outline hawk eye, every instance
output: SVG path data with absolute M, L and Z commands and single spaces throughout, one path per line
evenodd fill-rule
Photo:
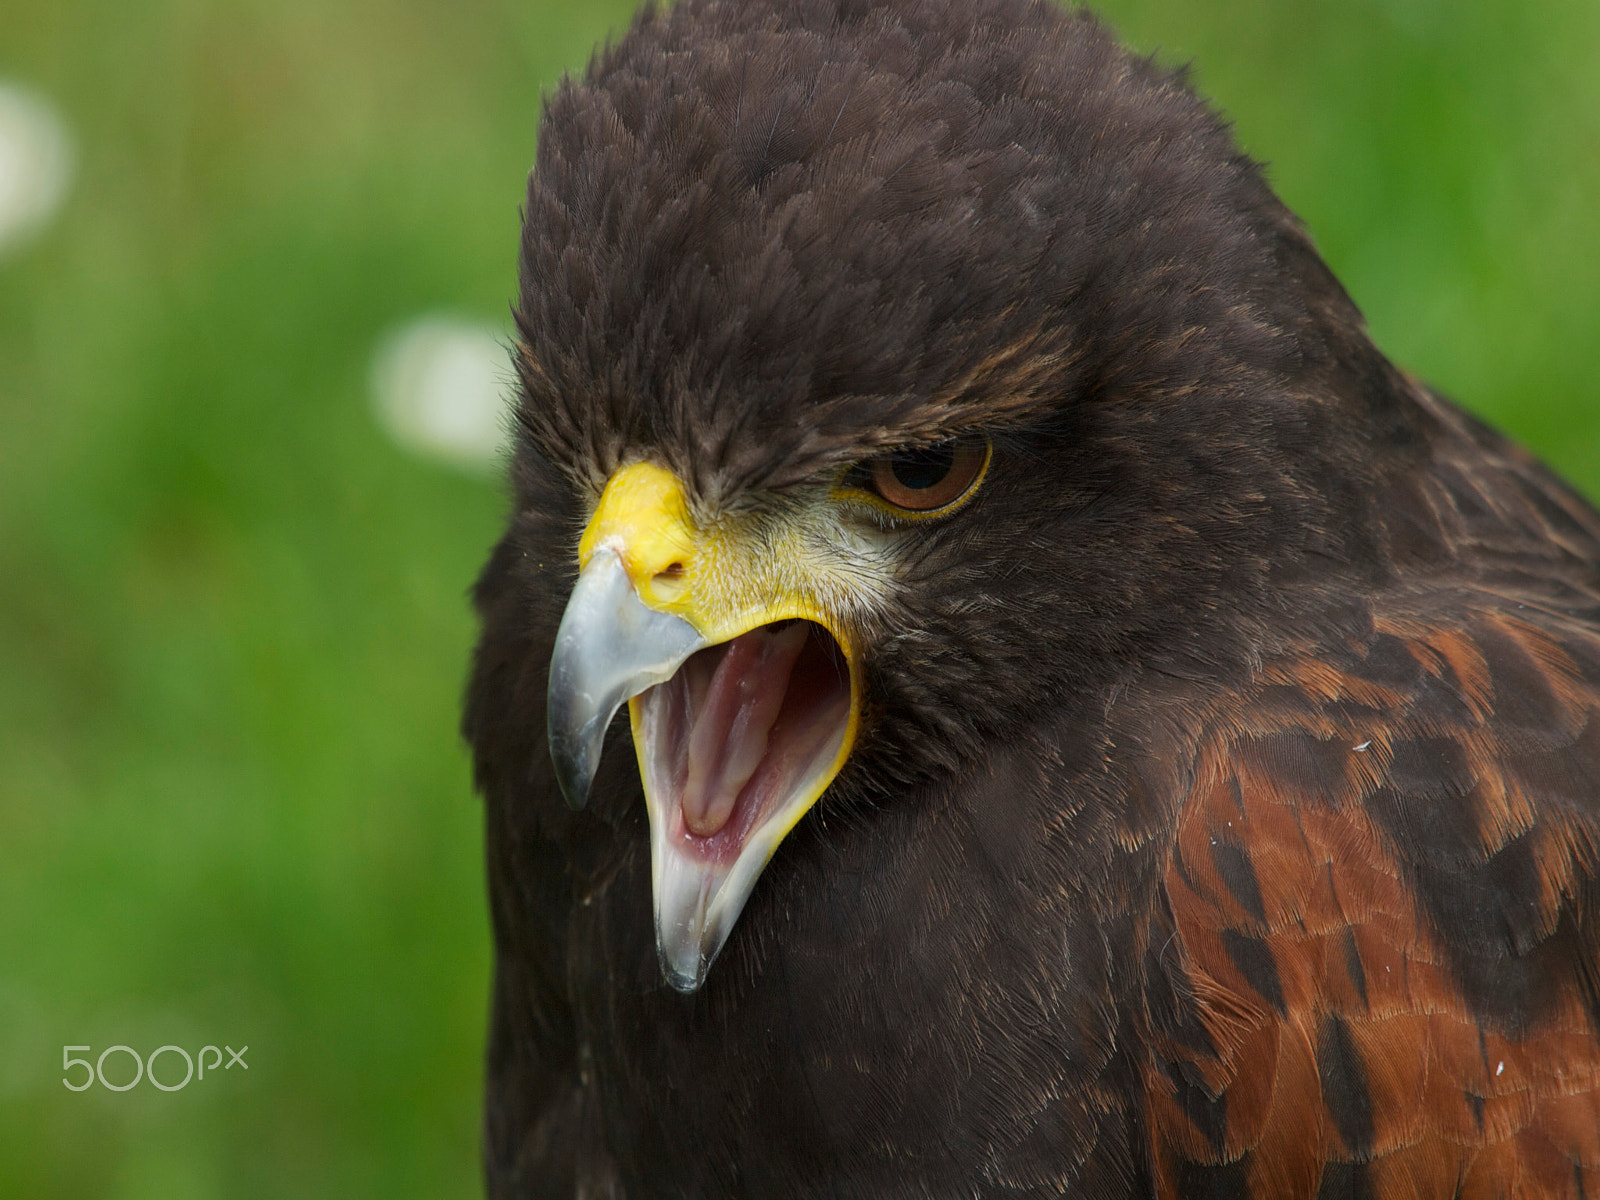
M 988 443 L 975 439 L 960 439 L 926 447 L 908 448 L 872 459 L 860 465 L 865 468 L 867 488 L 895 507 L 915 512 L 928 512 L 946 507 L 962 497 L 981 475 L 988 459 Z

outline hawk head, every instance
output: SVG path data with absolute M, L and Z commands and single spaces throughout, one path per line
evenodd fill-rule
M 544 725 L 560 791 L 618 821 L 647 810 L 657 947 L 664 976 L 682 992 L 698 988 L 784 838 L 802 819 L 870 820 L 933 776 L 960 772 L 990 740 L 1023 737 L 1039 713 L 1101 694 L 1131 667 L 1196 675 L 1245 657 L 1276 614 L 1354 560 L 1361 522 L 1329 519 L 1360 503 L 1389 369 L 1364 336 L 1358 312 L 1223 124 L 1175 75 L 1120 50 L 1091 17 L 1029 0 L 687 0 L 643 14 L 625 37 L 549 98 L 528 193 L 520 268 L 516 518 L 479 592 L 488 621 L 479 679 L 516 676 L 511 711 L 488 713 L 488 684 L 476 688 L 467 727 L 481 749 L 500 737 L 542 756 L 528 728 Z M 605 734 L 626 704 L 637 766 Z

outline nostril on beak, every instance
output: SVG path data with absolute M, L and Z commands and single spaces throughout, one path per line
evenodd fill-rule
M 686 571 L 682 561 L 674 561 L 654 575 L 651 580 L 651 588 L 659 600 L 670 601 L 679 596 L 684 588 L 686 580 Z

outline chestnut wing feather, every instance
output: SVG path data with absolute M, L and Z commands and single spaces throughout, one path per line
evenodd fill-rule
M 1144 1068 L 1145 1104 L 1158 1196 L 1582 1197 L 1600 1193 L 1600 895 L 1600 639 L 1586 621 L 1552 608 L 1458 596 L 1453 620 L 1377 617 L 1362 637 L 1267 667 L 1257 690 L 1213 726 L 1179 817 L 1154 928 L 1144 1019 L 1152 1052 Z

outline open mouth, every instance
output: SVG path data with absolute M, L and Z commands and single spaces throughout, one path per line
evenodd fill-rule
M 631 701 L 637 751 L 651 818 L 659 951 L 670 981 L 682 988 L 697 986 L 749 893 L 749 887 L 778 844 L 837 773 L 852 733 L 852 682 L 846 656 L 833 636 L 818 623 L 793 618 L 768 624 L 692 654 L 668 680 L 645 690 Z
M 642 760 L 652 792 L 669 802 L 669 834 L 684 852 L 706 863 L 725 862 L 736 856 L 755 828 L 780 813 L 788 800 L 808 790 L 805 784 L 828 770 L 843 744 L 849 713 L 850 691 L 848 667 L 835 639 L 819 625 L 798 619 L 768 624 L 692 655 L 669 680 L 640 695 Z
M 854 745 L 862 706 L 862 661 L 849 633 L 789 579 L 772 581 L 755 596 L 724 597 L 716 575 L 677 577 L 694 552 L 678 484 L 666 471 L 638 462 L 614 476 L 580 544 L 580 569 L 552 647 L 547 692 L 547 737 L 557 785 L 573 809 L 585 806 L 613 716 L 627 702 L 649 821 L 657 952 L 666 982 L 685 993 L 699 989 L 759 878 L 778 846 L 841 771 Z

